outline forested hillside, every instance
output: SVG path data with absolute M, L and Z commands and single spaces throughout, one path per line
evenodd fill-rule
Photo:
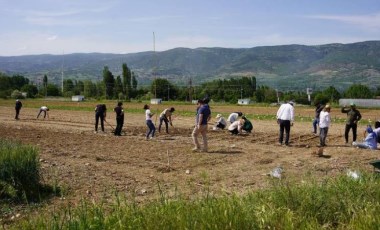
M 46 74 L 52 82 L 60 83 L 62 76 L 66 79 L 81 80 L 90 79 L 95 81 L 101 79 L 103 67 L 108 66 L 110 71 L 116 76 L 121 74 L 122 63 L 127 63 L 128 67 L 137 74 L 140 85 L 149 84 L 154 77 L 166 78 L 176 84 L 181 85 L 187 84 L 188 80 L 192 79 L 193 84 L 197 84 L 214 79 L 247 76 L 256 76 L 258 85 L 266 85 L 283 90 L 294 89 L 300 89 L 308 87 L 319 88 L 325 88 L 332 85 L 339 89 L 343 89 L 354 83 L 361 83 L 374 88 L 380 86 L 380 41 L 368 41 L 351 44 L 330 44 L 315 46 L 291 45 L 260 47 L 235 49 L 229 48 L 199 48 L 195 49 L 177 48 L 160 52 L 145 52 L 129 54 L 113 54 L 97 53 L 54 55 L 36 55 L 5 57 L 0 57 L 0 71 L 9 75 L 19 74 L 29 78 L 33 82 L 37 82 Z

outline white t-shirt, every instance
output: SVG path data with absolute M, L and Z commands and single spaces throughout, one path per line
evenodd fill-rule
M 228 118 L 227 120 L 232 124 L 234 122 L 238 119 L 239 115 L 238 113 L 231 113 Z
M 234 121 L 228 128 L 229 131 L 231 131 L 235 129 L 239 129 L 238 130 L 240 133 L 242 129 L 242 125 L 240 121 L 238 120 L 236 121 Z
M 277 119 L 286 120 L 288 120 L 292 122 L 294 121 L 294 108 L 291 104 L 287 103 L 286 104 L 282 104 L 277 112 Z
M 145 113 L 146 114 L 146 118 L 147 122 L 148 120 L 152 120 L 151 117 L 152 115 L 150 109 L 147 109 Z
M 325 128 L 330 126 L 331 120 L 330 113 L 326 111 L 321 111 L 320 114 L 319 120 L 320 119 L 319 123 L 319 127 L 321 128 Z
M 46 106 L 42 106 L 40 109 L 40 110 L 45 111 L 47 111 L 48 108 Z

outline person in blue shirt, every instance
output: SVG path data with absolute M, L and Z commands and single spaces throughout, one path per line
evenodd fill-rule
M 208 104 L 209 99 L 201 99 L 203 100 L 198 100 L 197 108 L 196 121 L 194 129 L 192 133 L 192 137 L 195 147 L 191 150 L 195 151 L 208 152 L 208 141 L 207 137 L 208 121 L 210 120 L 211 116 L 211 112 L 210 108 Z M 203 142 L 203 148 L 201 148 L 198 138 L 199 134 L 203 135 L 202 136 Z

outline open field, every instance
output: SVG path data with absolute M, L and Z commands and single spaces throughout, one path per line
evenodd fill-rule
M 296 114 L 304 120 L 297 121 L 291 130 L 291 143 L 289 147 L 277 146 L 278 126 L 275 120 L 270 119 L 252 120 L 255 129 L 252 134 L 241 136 L 232 136 L 226 131 L 209 131 L 209 153 L 193 153 L 191 135 L 195 110 L 195 105 L 173 105 L 176 109 L 173 123 L 174 127 L 170 127 L 170 134 L 158 133 L 153 140 L 145 141 L 146 128 L 143 103 L 125 103 L 124 107 L 127 112 L 125 116 L 124 135 L 120 137 L 113 136 L 111 126 L 115 127 L 115 114 L 111 111 L 116 102 L 107 102 L 108 109 L 106 133 L 94 133 L 94 108 L 97 103 L 84 103 L 44 101 L 23 101 L 24 105 L 20 114 L 20 120 L 14 120 L 14 105 L 7 101 L 0 101 L 0 138 L 18 139 L 23 143 L 39 146 L 43 181 L 52 184 L 55 180 L 64 191 L 64 197 L 51 200 L 52 205 L 58 202 L 69 202 L 75 205 L 81 198 L 86 197 L 97 200 L 103 198 L 111 198 L 115 190 L 122 193 L 135 195 L 137 200 L 141 202 L 158 198 L 160 194 L 158 184 L 168 197 L 181 195 L 182 197 L 192 199 L 207 192 L 215 195 L 222 194 L 243 193 L 268 186 L 271 180 L 267 174 L 277 166 L 283 166 L 285 178 L 299 183 L 307 179 L 332 177 L 349 169 L 372 171 L 369 161 L 379 158 L 380 151 L 363 150 L 344 145 L 344 123 L 333 123 L 329 131 L 327 146 L 324 150 L 325 157 L 316 157 L 313 153 L 318 150 L 319 138 L 311 133 L 311 119 L 314 113 L 313 107 L 296 107 Z M 211 105 L 213 120 L 217 113 L 223 113 L 226 117 L 230 112 L 241 111 L 254 118 L 258 115 L 262 116 L 275 114 L 278 107 L 240 107 L 232 105 Z M 363 119 L 358 128 L 358 137 L 362 139 L 362 132 L 369 120 L 379 119 L 379 110 L 360 109 Z M 36 119 L 41 102 L 51 108 L 49 119 Z M 345 114 L 341 114 L 338 108 L 332 108 L 332 117 L 337 120 L 344 118 Z M 172 105 L 152 105 L 152 112 L 160 111 Z

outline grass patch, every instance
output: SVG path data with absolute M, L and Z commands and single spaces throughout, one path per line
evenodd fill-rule
M 143 205 L 139 205 L 131 199 L 129 200 L 124 197 L 116 196 L 112 204 L 104 202 L 96 203 L 83 200 L 79 206 L 73 208 L 69 206 L 59 211 L 55 210 L 49 215 L 36 217 L 20 223 L 16 228 L 29 229 L 376 229 L 380 224 L 380 205 L 379 201 L 380 193 L 379 178 L 371 174 L 363 175 L 360 180 L 354 180 L 345 176 L 327 180 L 322 182 L 312 181 L 308 183 L 298 185 L 286 180 L 274 181 L 270 188 L 239 196 L 235 195 L 218 197 L 213 197 L 208 194 L 198 200 L 168 199 L 162 194 L 159 200 Z

